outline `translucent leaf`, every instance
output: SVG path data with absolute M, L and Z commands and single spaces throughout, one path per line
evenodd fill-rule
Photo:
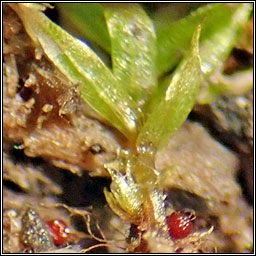
M 84 100 L 98 113 L 127 136 L 135 137 L 136 131 L 136 122 L 139 118 L 140 114 L 135 103 L 130 97 L 124 87 L 119 84 L 111 72 L 94 52 L 85 44 L 79 40 L 73 37 L 51 21 L 41 12 L 21 4 L 11 4 L 10 6 L 15 9 L 22 20 L 28 33 L 35 42 L 41 46 L 47 56 L 62 73 L 68 77 L 73 83 L 82 84 L 81 92 Z
M 191 38 L 194 31 L 199 23 L 202 23 L 202 28 L 200 48 L 200 55 L 202 59 L 202 63 L 203 71 L 207 73 L 212 71 L 216 67 L 216 63 L 224 60 L 234 45 L 237 34 L 238 31 L 248 18 L 251 9 L 251 5 L 247 3 L 245 4 L 235 4 L 231 5 L 220 3 L 214 3 L 199 8 L 188 16 L 176 22 L 170 23 L 160 27 L 156 27 L 156 31 L 158 43 L 158 54 L 157 63 L 158 73 L 161 74 L 170 70 L 177 63 L 188 47 Z
M 195 102 L 196 96 L 198 95 L 200 83 L 202 75 L 200 65 L 198 43 L 200 31 L 200 25 L 193 36 L 191 46 L 191 50 L 189 55 L 177 70 L 174 75 L 162 101 L 155 108 L 149 116 L 138 137 L 137 144 L 139 151 L 143 151 L 147 146 L 152 147 L 154 151 L 164 145 L 177 128 L 185 121 Z
M 136 184 L 132 178 L 133 177 L 129 177 L 129 173 L 127 173 L 124 176 L 121 172 L 117 172 L 109 168 L 107 169 L 111 176 L 112 180 L 112 182 L 110 187 L 112 194 L 120 208 L 131 216 L 135 216 L 138 215 L 141 210 L 142 200 L 142 196 L 137 184 Z
M 142 105 L 155 90 L 157 85 L 155 64 L 156 56 L 156 37 L 154 31 L 153 24 L 140 5 L 132 3 L 121 3 L 119 4 L 104 4 L 104 12 L 110 36 L 111 44 L 111 50 L 112 66 L 114 74 L 122 84 L 122 85 L 127 87 L 130 94 L 140 106 Z
M 105 188 L 104 189 L 104 194 L 107 202 L 109 206 L 115 214 L 121 218 L 122 219 L 126 220 L 126 221 L 130 219 L 129 213 L 125 212 L 125 210 L 121 208 L 120 203 L 119 205 L 118 199 L 115 198 L 114 195 Z
M 63 18 L 65 19 L 65 23 L 71 23 L 72 25 L 79 34 L 88 40 L 96 43 L 109 53 L 111 49 L 110 44 L 110 40 L 105 20 L 102 5 L 98 3 L 57 3 L 58 10 L 59 10 Z
M 200 47 L 200 55 L 202 63 L 202 71 L 207 74 L 214 70 L 218 66 L 225 61 L 228 55 L 234 46 L 235 45 L 238 33 L 248 20 L 250 12 L 252 8 L 252 5 L 248 3 L 242 3 L 244 4 L 239 4 L 239 6 L 232 14 L 231 18 L 227 24 L 222 26 L 219 30 L 208 37 L 208 40 L 203 41 Z

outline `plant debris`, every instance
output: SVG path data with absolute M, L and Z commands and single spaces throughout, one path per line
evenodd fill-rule
M 252 94 L 236 97 L 220 96 L 206 112 L 198 104 L 193 112 L 213 120 L 212 126 L 225 136 L 221 139 L 226 145 L 231 142 L 226 138 L 227 133 L 232 137 L 232 150 L 218 141 L 198 122 L 187 121 L 177 130 L 175 125 L 169 129 L 174 133 L 171 139 L 156 151 L 155 159 L 148 157 L 149 151 L 132 155 L 127 149 L 133 140 L 106 122 L 84 101 L 80 91 L 81 84 L 72 82 L 61 73 L 40 47 L 33 42 L 27 34 L 20 17 L 5 3 L 3 9 L 3 60 L 3 178 L 4 182 L 3 195 L 3 249 L 5 253 L 83 253 L 87 252 L 108 253 L 124 252 L 161 253 L 243 253 L 252 251 L 253 238 L 252 227 L 253 223 L 252 208 L 247 202 L 237 181 L 239 166 L 249 164 L 245 156 L 252 158 L 253 123 L 252 116 Z M 166 217 L 180 213 L 193 215 L 193 221 L 186 235 L 172 239 L 169 235 Z M 49 225 L 55 220 L 61 220 L 69 230 L 67 240 L 54 241 Z M 192 41 L 192 57 L 181 68 L 190 71 L 188 63 L 197 58 L 195 45 L 198 41 Z M 142 36 L 137 26 L 130 28 L 137 38 Z M 76 201 L 73 194 L 67 201 L 66 195 L 75 191 Z M 249 176 L 251 170 L 249 165 L 247 180 L 252 182 Z M 158 208 L 158 212 L 150 212 L 151 207 Z M 177 81 L 182 74 L 179 70 L 177 74 Z M 139 170 L 148 170 L 148 176 Z M 184 75 L 185 82 L 191 73 Z M 141 186 L 142 181 L 145 177 L 145 187 Z M 110 175 L 113 182 L 108 186 Z M 97 180 L 89 176 L 100 176 Z M 107 198 L 103 198 L 103 187 Z M 86 190 L 91 186 L 93 193 Z M 199 36 L 199 28 L 194 38 Z M 144 197 L 149 191 L 151 196 Z M 236 154 L 243 154 L 243 158 Z M 135 171 L 131 172 L 131 166 Z

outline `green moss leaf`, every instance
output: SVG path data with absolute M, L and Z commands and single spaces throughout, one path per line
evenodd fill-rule
M 35 42 L 41 46 L 46 55 L 63 74 L 75 84 L 82 84 L 81 92 L 84 100 L 97 112 L 110 123 L 128 137 L 135 137 L 137 132 L 136 121 L 140 119 L 140 113 L 135 102 L 131 98 L 126 90 L 117 80 L 96 54 L 83 42 L 73 37 L 48 19 L 44 14 L 37 10 L 20 4 L 12 4 L 11 7 L 14 8 L 22 20 L 28 33 Z
M 70 23 L 75 30 L 79 33 L 79 35 L 87 39 L 92 42 L 96 43 L 109 53 L 111 52 L 110 40 L 105 20 L 104 15 L 104 10 L 102 5 L 98 3 L 56 3 L 57 7 L 65 24 L 70 25 Z
M 193 33 L 199 23 L 202 23 L 202 29 L 200 47 L 200 54 L 202 61 L 202 68 L 205 73 L 211 72 L 216 66 L 219 61 L 224 61 L 230 51 L 234 45 L 237 34 L 242 25 L 247 21 L 252 5 L 247 3 L 243 4 L 235 4 L 231 5 L 220 3 L 215 4 L 210 4 L 199 8 L 188 16 L 175 22 L 170 23 L 156 28 L 158 43 L 158 56 L 157 63 L 158 73 L 161 74 L 170 70 L 179 60 L 186 51 Z
M 157 84 L 155 63 L 156 57 L 156 37 L 154 31 L 153 24 L 140 5 L 128 3 L 122 3 L 120 4 L 104 4 L 104 11 L 111 41 L 111 50 L 112 66 L 114 74 L 123 86 L 126 86 L 129 93 L 138 104 L 140 106 L 154 93 Z
M 221 66 L 226 59 L 228 55 L 231 51 L 235 44 L 239 33 L 248 20 L 252 7 L 252 5 L 248 3 L 239 4 L 235 9 L 233 6 L 230 18 L 225 22 L 223 22 L 223 25 L 217 29 L 215 33 L 206 31 L 209 33 L 209 36 L 205 34 L 205 40 L 201 43 L 200 50 L 200 54 L 202 62 L 202 70 L 206 75 L 212 72 L 217 66 Z M 210 24 L 214 27 L 214 21 Z M 216 19 L 215 22 L 218 23 L 218 19 Z
M 186 119 L 194 104 L 199 91 L 199 88 L 202 76 L 200 64 L 198 43 L 200 31 L 200 27 L 199 26 L 193 37 L 191 45 L 191 50 L 189 56 L 185 59 L 181 65 L 176 71 L 167 89 L 163 99 L 155 108 L 149 116 L 137 139 L 137 146 L 141 152 L 143 151 L 145 146 L 151 146 L 155 150 L 167 143 L 169 138 Z

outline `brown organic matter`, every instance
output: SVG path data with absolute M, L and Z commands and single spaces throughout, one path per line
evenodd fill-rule
M 158 170 L 162 172 L 166 195 L 166 211 L 173 209 L 193 212 L 196 217 L 194 224 L 195 231 L 183 239 L 172 240 L 157 236 L 153 231 L 133 231 L 129 224 L 124 223 L 111 212 L 103 198 L 96 198 L 102 191 L 102 182 L 106 187 L 108 174 L 102 165 L 115 159 L 118 149 L 126 147 L 126 141 L 122 135 L 112 128 L 101 122 L 99 118 L 81 98 L 79 92 L 79 84 L 74 85 L 65 78 L 44 55 L 41 49 L 34 45 L 26 33 L 20 20 L 8 5 L 3 6 L 3 54 L 4 58 L 3 69 L 4 73 L 3 78 L 3 177 L 4 181 L 3 202 L 3 247 L 5 253 L 39 252 L 77 252 L 91 248 L 100 252 L 142 252 L 161 253 L 180 252 L 184 253 L 203 252 L 247 252 L 252 250 L 252 209 L 243 197 L 242 190 L 237 181 L 237 173 L 239 169 L 239 157 L 233 152 L 212 137 L 202 125 L 196 122 L 186 122 L 176 133 L 166 147 L 157 152 L 155 164 Z M 71 231 L 71 235 L 66 247 L 57 247 L 49 242 L 44 223 L 52 219 L 64 219 Z M 35 242 L 23 232 L 37 229 L 43 231 L 47 246 L 42 246 L 40 235 Z M 65 201 L 64 194 L 75 190 L 80 201 L 75 203 Z M 36 214 L 37 227 L 25 217 L 28 212 Z M 77 175 L 81 183 L 85 182 L 89 188 L 93 187 L 93 192 L 83 191 L 84 187 L 77 184 Z M 89 176 L 99 176 L 98 183 L 92 185 L 93 181 Z M 244 132 L 250 137 L 250 124 Z M 84 208 L 88 202 L 92 202 L 93 208 Z M 247 151 L 242 153 L 251 155 Z M 88 216 L 93 217 L 91 222 Z M 26 223 L 21 223 L 26 218 Z

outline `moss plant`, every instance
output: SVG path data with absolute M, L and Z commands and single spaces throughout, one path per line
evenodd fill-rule
M 71 22 L 75 24 L 80 33 L 101 47 L 111 56 L 112 68 L 108 67 L 88 45 L 77 39 L 47 18 L 42 11 L 46 8 L 42 5 L 30 4 L 10 4 L 20 17 L 27 32 L 35 43 L 41 47 L 48 58 L 73 84 L 81 83 L 81 97 L 104 119 L 106 123 L 116 128 L 129 140 L 129 148 L 119 152 L 116 161 L 104 165 L 112 178 L 111 191 L 105 190 L 106 200 L 113 211 L 120 217 L 137 226 L 139 231 L 158 230 L 164 237 L 168 237 L 165 219 L 164 197 L 161 184 L 161 174 L 154 166 L 154 157 L 157 150 L 165 145 L 174 133 L 184 122 L 196 101 L 203 80 L 218 67 L 219 68 L 235 44 L 238 32 L 247 20 L 251 9 L 251 4 L 211 4 L 203 6 L 184 18 L 163 25 L 154 26 L 154 22 L 139 4 L 133 3 L 111 4 L 92 4 L 84 3 L 62 4 L 58 6 L 66 15 L 70 15 Z M 172 74 L 172 78 L 167 86 L 162 83 L 160 77 L 169 76 L 165 74 L 179 64 Z

